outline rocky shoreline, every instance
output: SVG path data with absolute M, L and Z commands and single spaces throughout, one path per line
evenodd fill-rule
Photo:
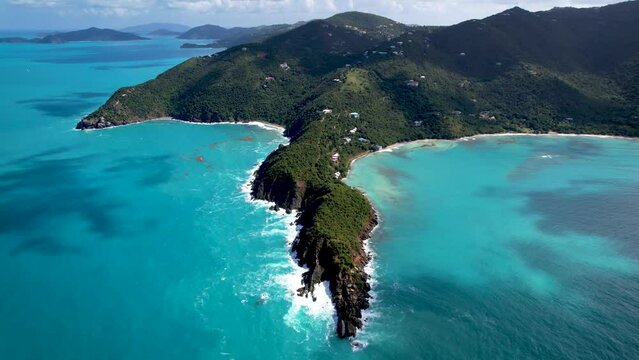
M 362 318 L 362 310 L 368 309 L 371 289 L 368 275 L 365 269 L 370 260 L 370 256 L 365 249 L 364 242 L 369 238 L 372 231 L 378 223 L 377 216 L 373 215 L 369 220 L 368 224 L 359 237 L 360 247 L 353 257 L 354 268 L 346 268 L 336 261 L 336 257 L 327 241 L 315 239 L 311 231 L 306 231 L 303 222 L 308 213 L 300 217 L 300 225 L 303 226 L 298 238 L 293 245 L 293 250 L 297 255 L 297 259 L 300 265 L 306 266 L 308 270 L 303 277 L 304 286 L 298 290 L 298 295 L 304 296 L 312 293 L 316 284 L 325 281 L 329 281 L 329 286 L 337 317 L 337 335 L 341 338 L 353 337 L 363 325 Z
M 313 227 L 314 218 L 318 209 L 319 198 L 323 195 L 321 190 L 317 189 L 307 188 L 306 184 L 288 179 L 281 179 L 274 183 L 268 183 L 264 181 L 268 166 L 268 162 L 264 161 L 256 173 L 251 192 L 253 198 L 274 203 L 277 208 L 282 208 L 288 211 L 299 211 L 300 215 L 296 223 L 301 226 L 300 233 L 291 248 L 297 259 L 298 265 L 307 267 L 308 271 L 303 274 L 303 286 L 298 289 L 298 296 L 312 296 L 316 285 L 324 281 L 328 281 L 333 303 L 337 316 L 337 335 L 341 338 L 347 338 L 355 336 L 358 330 L 362 328 L 362 311 L 369 308 L 370 290 L 369 276 L 364 269 L 371 259 L 365 248 L 365 241 L 370 238 L 371 233 L 378 223 L 378 216 L 370 204 L 371 214 L 366 225 L 359 235 L 358 249 L 352 256 L 353 266 L 346 266 L 338 261 L 335 251 L 330 244 L 330 240 L 317 235 Z

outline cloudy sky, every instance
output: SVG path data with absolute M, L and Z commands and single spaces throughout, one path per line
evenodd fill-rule
M 519 6 L 529 10 L 543 10 L 558 6 L 571 6 L 580 7 L 606 5 L 620 0 L 525 0 L 521 1 L 503 0 L 0 0 L 0 29 L 65 29 L 95 26 L 115 28 L 152 22 L 173 22 L 193 26 L 208 23 L 230 26 L 239 26 L 294 22 L 326 17 L 338 12 L 353 10 L 372 12 L 392 18 L 399 21 L 412 24 L 441 25 L 453 24 L 467 19 L 484 17 L 514 6 Z

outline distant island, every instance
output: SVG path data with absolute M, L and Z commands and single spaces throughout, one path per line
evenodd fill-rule
M 148 23 L 150 24 L 145 24 L 126 27 L 127 28 L 120 29 L 121 32 L 131 33 L 139 35 L 151 35 L 157 32 L 157 33 L 170 32 L 176 36 L 188 31 L 190 27 L 181 24 L 169 23 Z
M 54 44 L 83 41 L 124 41 L 147 40 L 149 39 L 132 34 L 109 29 L 102 29 L 93 27 L 88 29 L 54 34 L 49 35 L 39 38 L 28 39 L 22 37 L 0 38 L 0 43 L 31 43 Z
M 181 32 L 171 31 L 173 30 L 161 29 L 157 29 L 146 34 L 146 35 L 151 36 L 177 36 L 181 34 Z
M 217 47 L 215 43 L 203 44 L 187 43 L 185 43 L 181 45 L 180 48 L 190 49 L 205 48 L 215 48 Z
M 369 259 L 362 244 L 377 223 L 376 213 L 364 195 L 342 182 L 354 158 L 396 143 L 420 139 L 452 139 L 479 134 L 511 132 L 524 133 L 546 133 L 550 132 L 639 136 L 639 2 L 633 1 L 596 8 L 558 8 L 540 13 L 514 8 L 484 19 L 468 21 L 444 28 L 409 26 L 375 15 L 352 12 L 310 22 L 257 43 L 235 46 L 215 55 L 192 58 L 145 83 L 118 90 L 105 104 L 77 124 L 77 129 L 97 129 L 168 117 L 194 122 L 247 121 L 256 119 L 285 126 L 291 144 L 275 151 L 260 165 L 251 188 L 254 198 L 272 201 L 276 207 L 300 212 L 298 223 L 303 227 L 293 247 L 300 263 L 308 268 L 299 294 L 311 297 L 316 283 L 328 280 L 337 316 L 337 336 L 352 337 L 362 325 L 362 310 L 369 307 L 370 282 L 364 268 Z
M 263 41 L 270 37 L 289 31 L 303 25 L 304 21 L 293 24 L 284 24 L 268 25 L 253 27 L 235 27 L 229 29 L 214 25 L 204 25 L 193 28 L 179 36 L 178 39 L 203 40 L 216 40 L 212 42 L 204 45 L 188 43 L 184 44 L 181 48 L 217 48 L 230 47 L 242 44 L 255 43 Z

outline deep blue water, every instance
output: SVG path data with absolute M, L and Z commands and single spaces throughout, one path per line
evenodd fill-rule
M 100 131 L 81 132 L 72 130 L 77 121 L 105 101 L 115 89 L 145 81 L 189 57 L 206 54 L 211 50 L 181 50 L 177 39 L 158 39 L 128 43 L 0 44 L 0 276 L 0 359 L 160 359 L 399 358 L 466 359 L 473 358 L 626 359 L 639 357 L 639 266 L 638 262 L 639 142 L 613 139 L 517 137 L 438 143 L 436 147 L 410 146 L 358 160 L 347 181 L 368 193 L 383 219 L 370 244 L 376 253 L 373 309 L 360 339 L 368 347 L 355 352 L 347 341 L 336 340 L 330 303 L 312 304 L 292 296 L 301 270 L 292 264 L 288 251 L 293 218 L 269 212 L 266 205 L 249 202 L 243 189 L 252 168 L 286 140 L 277 132 L 254 126 L 224 125 L 209 126 L 159 121 Z

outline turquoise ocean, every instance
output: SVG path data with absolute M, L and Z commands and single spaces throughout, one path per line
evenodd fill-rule
M 189 57 L 208 54 L 211 50 L 179 49 L 180 40 L 159 38 L 148 41 L 115 43 L 31 44 L 0 44 L 0 359 L 279 359 L 283 358 L 424 359 L 639 359 L 639 181 L 639 141 L 574 137 L 495 137 L 456 142 L 415 143 L 357 160 L 346 182 L 368 193 L 382 220 L 369 243 L 375 255 L 373 263 L 374 298 L 365 329 L 357 339 L 366 346 L 361 350 L 335 338 L 333 312 L 325 294 L 316 304 L 293 296 L 301 270 L 292 262 L 287 246 L 294 236 L 293 216 L 269 211 L 268 204 L 249 201 L 245 186 L 254 167 L 287 139 L 274 129 L 245 125 L 198 125 L 169 121 L 157 121 L 104 130 L 83 132 L 72 130 L 77 121 L 105 101 L 117 88 L 145 81 Z

